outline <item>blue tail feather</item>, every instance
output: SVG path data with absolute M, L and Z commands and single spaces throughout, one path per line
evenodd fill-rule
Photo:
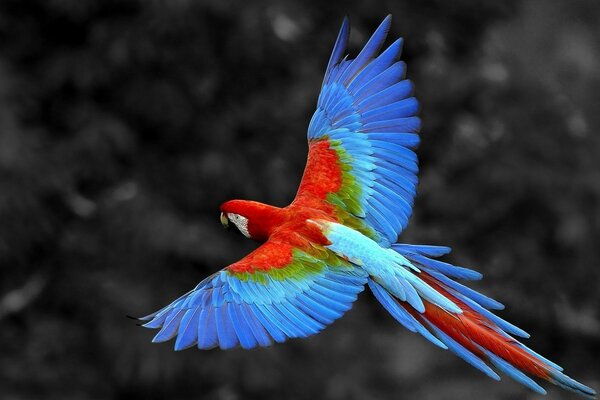
M 418 321 L 409 313 L 395 300 L 392 297 L 385 289 L 369 278 L 368 284 L 371 290 L 377 299 L 392 316 L 400 323 L 412 332 L 417 332 L 435 345 L 447 350 L 447 346 L 434 336 Z
M 506 361 L 491 352 L 487 350 L 482 348 L 482 350 L 487 356 L 492 364 L 497 368 L 512 378 L 516 381 L 536 392 L 545 395 L 546 393 L 545 389 L 544 389 L 532 379 Z
M 436 334 L 448 347 L 453 353 L 484 373 L 492 379 L 499 381 L 500 377 L 481 359 L 442 331 L 433 324 L 429 323 L 430 327 Z
M 563 373 L 559 371 L 552 371 L 550 374 L 552 382 L 564 389 L 574 392 L 578 394 L 587 398 L 594 399 L 596 398 L 597 392 L 593 389 L 571 378 Z

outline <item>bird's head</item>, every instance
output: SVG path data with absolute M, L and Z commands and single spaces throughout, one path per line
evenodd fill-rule
M 231 212 L 227 212 L 221 211 L 220 218 L 221 223 L 226 230 L 231 230 L 233 229 L 239 232 L 248 238 L 251 238 L 248 228 L 248 218 L 242 215 L 235 213 Z
M 225 229 L 237 231 L 248 238 L 252 237 L 249 230 L 249 211 L 248 202 L 241 200 L 233 200 L 222 204 L 220 208 L 221 210 L 220 219 L 221 223 Z
M 222 204 L 220 208 L 221 212 L 220 217 L 221 224 L 228 230 L 234 230 L 239 232 L 248 238 L 260 241 L 264 241 L 268 238 L 274 227 L 282 221 L 282 209 L 257 202 L 242 200 L 232 200 Z

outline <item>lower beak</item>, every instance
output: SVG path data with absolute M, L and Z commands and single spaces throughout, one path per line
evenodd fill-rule
M 229 221 L 225 214 L 222 211 L 220 215 L 220 220 L 223 227 L 227 230 L 229 230 Z

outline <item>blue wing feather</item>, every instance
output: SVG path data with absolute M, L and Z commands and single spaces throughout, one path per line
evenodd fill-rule
M 233 327 L 237 336 L 239 340 L 239 343 L 242 348 L 248 349 L 256 347 L 258 343 L 250 327 L 245 319 L 241 314 L 239 309 L 239 305 L 234 303 L 227 303 L 227 311 Z
M 169 340 L 177 334 L 177 330 L 180 322 L 184 315 L 186 310 L 179 309 L 170 314 L 166 319 L 160 331 L 156 335 L 153 339 L 154 343 L 163 342 Z
M 218 339 L 217 334 L 216 325 L 214 321 L 214 308 L 210 307 L 208 308 L 204 308 L 201 313 L 199 318 L 198 329 L 198 338 L 197 342 L 198 348 L 203 349 L 209 349 L 215 347 L 218 343 Z
M 404 79 L 406 72 L 406 64 L 402 61 L 397 61 L 375 77 L 358 89 L 352 94 L 354 102 L 359 103 L 365 99 L 394 85 L 399 81 Z
M 269 318 L 264 314 L 259 305 L 255 304 L 250 304 L 247 306 L 251 309 L 250 314 L 255 317 L 259 324 L 263 326 L 268 333 L 275 341 L 280 343 L 285 341 L 288 337 L 285 332 L 281 329 Z
M 342 81 L 346 86 L 354 78 L 356 74 L 364 68 L 373 58 L 380 49 L 388 34 L 391 24 L 391 15 L 388 15 L 382 22 L 380 25 L 358 55 L 345 70 L 338 80 Z
M 343 21 L 342 26 L 339 32 L 335 43 L 334 48 L 330 57 L 326 71 L 323 84 L 327 81 L 335 65 L 339 64 L 347 45 L 350 30 L 349 25 L 349 21 L 346 16 Z
M 362 114 L 362 122 L 367 123 L 374 122 L 380 120 L 385 120 L 400 117 L 408 117 L 417 114 L 419 107 L 419 102 L 413 97 L 404 99 L 397 102 L 391 103 L 378 108 L 372 109 Z
M 199 315 L 202 310 L 198 307 L 188 309 L 180 323 L 179 331 L 175 345 L 175 350 L 181 350 L 192 346 L 196 343 L 198 335 L 198 329 Z
M 214 308 L 215 312 L 215 322 L 217 330 L 217 334 L 219 342 L 221 349 L 225 350 L 230 349 L 236 347 L 239 343 L 234 327 L 233 327 L 231 318 L 228 312 L 228 307 L 225 305 L 221 305 Z
M 258 316 L 252 313 L 248 304 L 240 303 L 237 308 L 241 317 L 245 322 L 249 328 L 257 342 L 257 345 L 262 346 L 269 346 L 272 342 L 272 340 L 279 341 L 285 340 L 284 338 L 280 338 L 277 334 L 273 335 L 273 334 L 270 335 L 266 328 L 260 324 Z
M 414 86 L 411 80 L 405 79 L 379 92 L 358 101 L 358 109 L 362 109 L 366 110 L 373 109 L 410 97 L 414 91 Z
M 401 52 L 403 42 L 402 39 L 398 39 L 387 48 L 383 53 L 365 67 L 348 86 L 348 91 L 352 93 L 356 90 L 360 88 L 392 65 L 398 58 Z

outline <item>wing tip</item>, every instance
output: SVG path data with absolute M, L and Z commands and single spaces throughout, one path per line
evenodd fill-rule
M 350 23 L 349 16 L 345 15 L 343 19 L 342 24 L 339 31 L 334 44 L 333 49 L 328 62 L 322 86 L 326 83 L 335 65 L 339 63 L 346 48 L 349 37 L 350 29 Z

